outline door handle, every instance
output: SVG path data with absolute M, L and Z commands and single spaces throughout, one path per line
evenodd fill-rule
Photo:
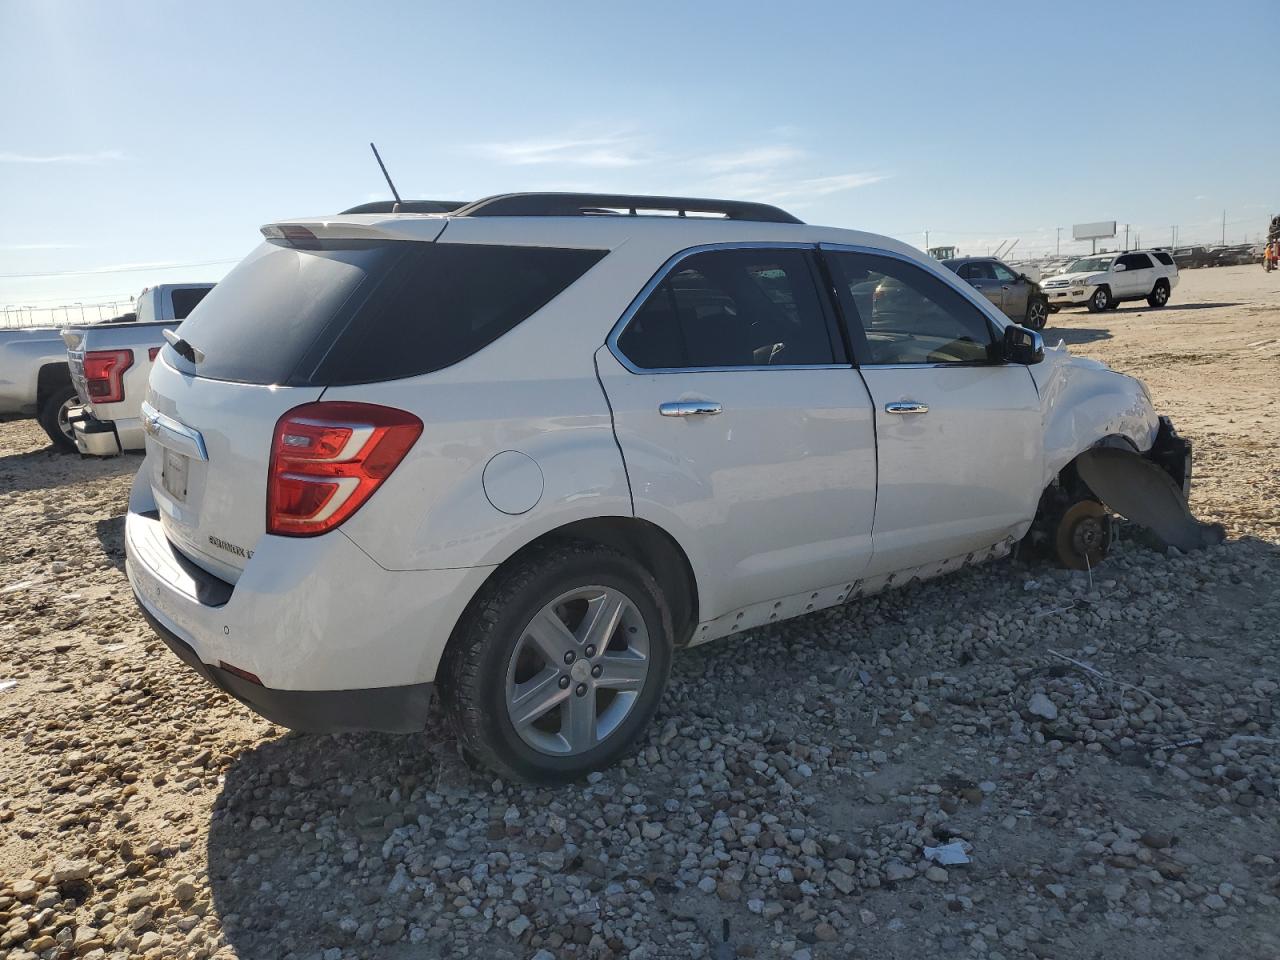
M 927 404 L 915 401 L 899 401 L 885 404 L 885 412 L 893 414 L 924 414 L 928 412 L 929 408 Z
M 662 402 L 659 406 L 660 415 L 668 417 L 688 417 L 693 416 L 716 415 L 722 412 L 722 406 L 719 402 L 705 400 L 697 401 Z

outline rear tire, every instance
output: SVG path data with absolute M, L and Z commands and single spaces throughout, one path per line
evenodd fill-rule
M 1090 499 L 1083 499 L 1075 502 L 1062 513 L 1053 535 L 1055 556 L 1060 564 L 1068 569 L 1086 570 L 1096 566 L 1106 558 L 1111 542 L 1111 520 L 1106 510 L 1100 502 Z
M 505 778 L 544 783 L 564 783 L 609 765 L 629 750 L 656 712 L 670 671 L 674 633 L 670 610 L 654 578 L 638 563 L 613 549 L 589 542 L 569 541 L 533 549 L 496 575 L 483 587 L 456 630 L 442 665 L 442 700 L 463 752 Z
M 37 419 L 57 450 L 72 453 L 77 451 L 73 433 L 66 414 L 70 408 L 79 404 L 79 399 L 74 386 L 68 384 L 58 388 L 47 397 L 39 412 Z
M 1099 313 L 1111 308 L 1112 304 L 1112 296 L 1108 286 L 1101 286 L 1096 289 L 1087 302 L 1087 307 L 1090 313 Z
M 1152 291 L 1148 296 L 1147 301 L 1150 307 L 1158 309 L 1163 307 L 1167 304 L 1170 294 L 1170 289 L 1168 283 L 1163 280 L 1159 280 L 1155 285 Z

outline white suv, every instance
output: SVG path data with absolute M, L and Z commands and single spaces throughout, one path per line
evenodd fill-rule
M 1080 472 L 1094 447 L 1120 458 L 1098 458 L 1096 476 L 1127 485 L 1126 470 L 1153 472 L 1180 504 L 1189 478 L 1189 448 L 1155 412 L 1141 383 L 1042 344 L 934 260 L 883 236 L 806 225 L 772 206 L 704 200 L 521 193 L 478 201 L 443 216 L 386 212 L 292 220 L 263 227 L 267 240 L 211 292 L 153 368 L 146 408 L 147 456 L 132 490 L 127 525 L 128 575 L 144 613 L 174 651 L 204 676 L 277 723 L 305 730 L 422 730 L 437 686 L 465 750 L 501 774 L 545 781 L 571 777 L 614 760 L 644 729 L 661 696 L 674 651 L 1006 554 L 1029 530 L 1070 564 L 1096 563 L 1107 549 L 1108 519 Z
M 1041 287 L 1047 296 L 1050 310 L 1055 312 L 1062 307 L 1084 305 L 1093 313 L 1115 308 L 1123 301 L 1144 300 L 1153 308 L 1163 308 L 1179 281 L 1178 269 L 1171 255 L 1163 249 L 1096 255 L 1077 259 L 1060 274 L 1042 282 Z

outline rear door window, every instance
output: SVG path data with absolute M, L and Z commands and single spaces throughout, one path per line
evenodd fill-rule
M 326 241 L 319 250 L 303 250 L 265 242 L 216 286 L 182 327 L 183 337 L 205 355 L 195 371 L 199 377 L 257 384 L 340 385 L 396 379 L 427 373 L 454 364 L 501 336 L 557 296 L 604 256 L 606 251 L 393 241 Z
M 1167 253 L 1163 251 L 1158 251 L 1154 253 L 1155 258 L 1161 263 L 1167 266 L 1173 266 L 1174 262 L 1171 256 Z
M 1144 254 L 1129 254 L 1119 258 L 1118 263 L 1124 264 L 1127 270 L 1134 270 L 1149 269 L 1153 266 L 1149 258 Z
M 171 299 L 174 319 L 181 320 L 185 319 L 192 311 L 206 296 L 211 288 L 180 288 L 171 291 Z
M 655 288 L 618 338 L 618 350 L 641 369 L 722 368 L 832 364 L 837 357 L 832 328 L 822 304 L 809 253 L 798 249 L 748 248 L 699 252 L 682 259 Z

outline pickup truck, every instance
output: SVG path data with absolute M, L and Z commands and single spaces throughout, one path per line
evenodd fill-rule
M 125 451 L 144 449 L 141 409 L 152 364 L 165 342 L 165 331 L 174 329 L 213 287 L 211 283 L 161 284 L 144 290 L 137 300 L 136 322 L 112 324 L 101 323 L 66 327 L 62 332 L 72 382 L 78 395 L 77 404 L 66 414 L 75 448 L 84 455 L 113 456 Z
M 67 413 L 80 402 L 70 377 L 65 346 L 57 327 L 33 327 L 0 332 L 0 420 L 36 418 L 56 448 L 69 452 L 76 450 Z

